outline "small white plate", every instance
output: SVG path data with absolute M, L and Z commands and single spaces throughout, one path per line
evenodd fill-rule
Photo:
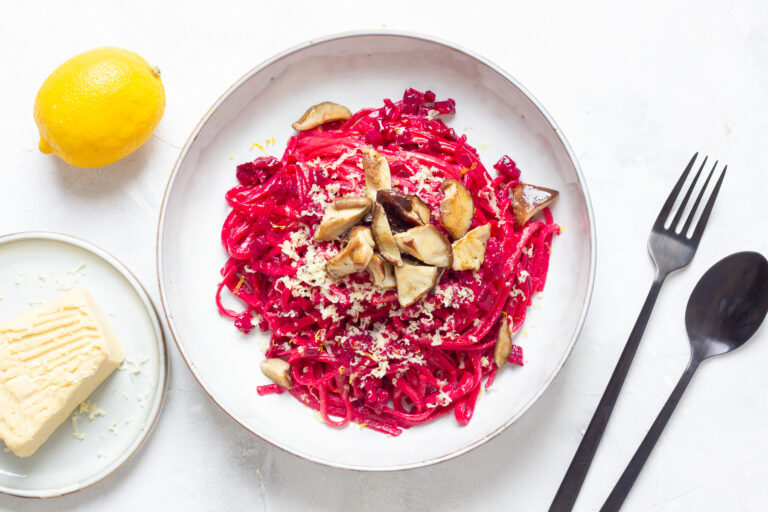
M 504 71 L 480 57 L 451 44 L 412 34 L 376 32 L 351 34 L 312 41 L 270 59 L 241 78 L 213 106 L 190 137 L 179 158 L 166 191 L 158 232 L 158 267 L 161 295 L 169 326 L 183 356 L 204 389 L 234 419 L 258 436 L 298 456 L 333 466 L 364 470 L 396 470 L 423 466 L 460 455 L 490 439 L 520 417 L 540 397 L 565 362 L 580 331 L 591 295 L 595 261 L 595 234 L 589 197 L 576 160 L 555 122 L 523 87 Z M 399 99 L 407 87 L 435 91 L 439 98 L 454 97 L 458 111 L 446 121 L 460 133 L 466 133 L 488 168 L 506 153 L 520 165 L 525 181 L 560 190 L 553 216 L 566 230 L 554 241 L 549 278 L 541 308 L 531 308 L 524 332 L 516 338 L 525 350 L 527 366 L 502 370 L 493 386 L 497 391 L 481 395 L 471 422 L 463 428 L 450 416 L 407 430 L 395 439 L 368 429 L 334 429 L 317 421 L 311 411 L 287 394 L 258 397 L 255 386 L 269 381 L 258 369 L 263 356 L 262 343 L 268 337 L 257 330 L 242 337 L 229 320 L 219 317 L 213 298 L 227 256 L 219 241 L 222 224 L 229 211 L 223 194 L 236 183 L 235 166 L 262 154 L 257 143 L 279 156 L 292 133 L 291 124 L 311 105 L 324 101 L 340 102 L 353 110 L 382 104 L 382 98 Z M 275 145 L 264 144 L 274 136 Z
M 7 235 L 0 238 L 0 319 L 8 318 L 78 287 L 88 289 L 114 329 L 126 352 L 126 362 L 100 385 L 89 399 L 107 414 L 89 420 L 86 414 L 79 416 L 76 431 L 84 435 L 82 439 L 76 438 L 71 416 L 31 457 L 19 458 L 0 444 L 0 492 L 23 497 L 53 497 L 77 491 L 96 483 L 116 470 L 137 451 L 149 434 L 162 408 L 168 371 L 166 347 L 158 317 L 148 295 L 133 275 L 116 259 L 101 249 L 83 241 L 60 234 L 35 232 Z

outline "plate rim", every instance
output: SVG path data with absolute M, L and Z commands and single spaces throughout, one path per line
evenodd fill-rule
M 336 468 L 369 472 L 383 472 L 400 471 L 421 468 L 447 461 L 469 452 L 491 440 L 516 422 L 536 404 L 558 375 L 571 355 L 574 347 L 581 334 L 593 295 L 596 266 L 597 247 L 595 218 L 588 187 L 577 158 L 559 126 L 540 102 L 516 79 L 501 67 L 477 53 L 462 46 L 434 36 L 410 31 L 382 29 L 345 31 L 310 39 L 294 45 L 263 60 L 244 74 L 225 90 L 206 111 L 188 137 L 175 162 L 164 192 L 158 221 L 156 239 L 156 258 L 157 276 L 162 308 L 170 333 L 179 352 L 194 378 L 209 397 L 225 414 L 251 434 L 281 450 L 308 461 Z M 577 323 L 565 352 L 543 384 L 523 407 L 500 426 L 476 441 L 443 455 L 411 463 L 380 466 L 341 463 L 282 446 L 275 440 L 246 426 L 220 403 L 197 374 L 196 367 L 186 353 L 170 311 L 164 281 L 163 263 L 164 251 L 163 236 L 169 197 L 187 155 L 196 141 L 201 131 L 221 104 L 253 76 L 277 61 L 316 45 L 338 40 L 369 36 L 405 38 L 436 44 L 466 55 L 491 69 L 519 90 L 539 111 L 552 129 L 574 168 L 584 198 L 589 224 L 589 273 L 586 292 Z
M 93 476 L 70 485 L 41 490 L 26 490 L 0 485 L 0 493 L 21 498 L 36 499 L 54 498 L 75 493 L 96 485 L 116 472 L 132 459 L 144 445 L 155 427 L 164 407 L 170 370 L 168 347 L 158 311 L 146 289 L 129 268 L 108 251 L 92 243 L 78 237 L 58 232 L 48 231 L 22 231 L 0 236 L 0 246 L 22 241 L 53 241 L 69 244 L 92 253 L 106 262 L 125 278 L 140 298 L 151 319 L 155 333 L 161 349 L 160 354 L 163 360 L 160 365 L 162 385 L 158 387 L 160 394 L 151 413 L 151 419 L 144 430 L 139 433 L 126 452 Z

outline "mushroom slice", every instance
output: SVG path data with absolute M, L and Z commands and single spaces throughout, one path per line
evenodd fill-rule
M 429 265 L 433 265 L 439 267 L 450 267 L 452 263 L 452 253 L 451 246 L 445 237 L 435 226 L 431 224 L 412 228 L 407 231 L 394 235 L 395 240 L 401 250 Z
M 315 240 L 320 241 L 327 241 L 336 239 L 352 227 L 360 223 L 362 219 L 372 207 L 373 203 L 370 199 L 363 197 L 343 197 L 338 199 L 331 205 L 327 207 L 321 222 L 314 235 Z
M 415 195 L 407 195 L 408 198 L 411 202 L 413 211 L 423 224 L 429 224 L 431 219 L 431 210 L 428 204 L 423 201 L 422 199 Z
M 451 235 L 455 239 L 461 238 L 468 230 L 471 224 L 474 214 L 474 204 L 471 195 L 461 182 L 453 179 L 445 179 L 441 185 L 441 188 L 446 196 L 440 205 L 440 222 Z
M 372 207 L 372 200 L 365 197 L 353 196 L 344 196 L 334 200 L 333 205 L 336 209 L 341 210 L 348 209 L 359 208 L 363 207 L 368 208 Z
M 261 363 L 261 369 L 264 374 L 279 385 L 290 390 L 291 386 L 290 365 L 286 360 L 278 358 L 269 358 Z
M 393 265 L 402 266 L 402 260 L 398 246 L 392 234 L 386 214 L 381 204 L 375 203 L 373 209 L 373 216 L 371 225 L 371 229 L 376 246 L 382 258 Z
M 453 256 L 452 269 L 456 271 L 467 270 L 478 270 L 484 261 L 486 248 L 486 244 L 490 236 L 490 224 L 486 224 L 477 227 L 471 230 L 463 237 L 452 244 L 452 250 Z
M 368 272 L 374 285 L 380 288 L 387 289 L 391 289 L 396 287 L 396 283 L 393 266 L 378 254 L 375 253 L 367 267 Z
M 365 175 L 366 191 L 366 196 L 372 200 L 376 201 L 377 191 L 383 189 L 391 189 L 391 175 L 389 166 L 386 158 L 373 149 L 370 148 L 363 151 L 363 157 L 362 162 Z
M 339 278 L 347 275 L 365 270 L 370 262 L 374 254 L 373 248 L 374 244 L 370 229 L 366 227 L 360 226 L 351 231 L 348 243 L 343 250 L 336 255 L 328 259 L 326 263 L 326 273 L 333 278 Z
M 503 316 L 494 351 L 494 361 L 499 369 L 507 362 L 510 355 L 512 344 L 511 335 L 509 331 L 507 317 Z
M 375 246 L 375 242 L 371 231 L 369 227 L 363 226 L 356 226 L 350 230 L 348 238 L 348 242 L 352 240 L 359 237 L 361 241 L 365 242 L 367 244 L 372 248 L 376 247 Z
M 519 183 L 513 190 L 513 210 L 517 223 L 521 226 L 525 224 L 535 215 L 553 202 L 558 197 L 559 192 L 555 190 L 523 183 Z
M 345 120 L 350 118 L 352 114 L 348 108 L 338 104 L 330 102 L 323 102 L 316 105 L 311 106 L 297 121 L 292 124 L 293 129 L 297 131 L 305 131 L 316 127 L 330 121 Z
M 382 206 L 387 215 L 391 229 L 397 232 L 403 231 L 412 227 L 421 226 L 425 224 L 421 219 L 414 207 L 414 201 L 407 196 L 390 189 L 382 189 L 377 192 L 376 199 Z
M 404 262 L 403 266 L 394 268 L 397 285 L 398 301 L 402 307 L 407 307 L 413 304 L 425 296 L 430 292 L 435 285 L 437 276 L 437 268 L 433 266 L 425 266 Z

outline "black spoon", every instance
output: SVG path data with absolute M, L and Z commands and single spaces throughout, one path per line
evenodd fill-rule
M 768 312 L 768 261 L 760 254 L 753 252 L 740 252 L 724 258 L 709 269 L 698 282 L 689 299 L 686 310 L 685 323 L 691 346 L 691 358 L 684 373 L 638 449 L 599 512 L 614 512 L 620 509 L 629 492 L 699 364 L 707 358 L 729 352 L 743 345 L 757 330 Z

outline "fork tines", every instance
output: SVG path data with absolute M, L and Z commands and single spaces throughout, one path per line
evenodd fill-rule
M 694 243 L 698 243 L 706 225 L 727 170 L 727 164 L 722 170 L 703 210 L 700 215 L 699 220 L 691 237 L 687 235 L 710 182 L 718 165 L 716 160 L 693 204 L 682 228 L 678 230 L 679 225 L 689 200 L 692 195 L 701 174 L 709 157 L 705 156 L 696 174 L 682 199 L 676 212 L 668 227 L 665 230 L 665 225 L 687 179 L 698 156 L 698 151 L 690 161 L 666 201 L 654 225 L 654 229 L 676 233 L 685 238 L 690 238 Z

